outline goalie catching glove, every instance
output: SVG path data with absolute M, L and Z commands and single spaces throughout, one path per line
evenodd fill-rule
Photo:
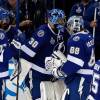
M 67 59 L 64 54 L 60 51 L 54 51 L 52 55 L 53 56 L 47 57 L 46 56 L 45 62 L 45 66 L 46 70 L 51 71 L 51 73 L 54 77 L 59 78 L 66 77 L 66 76 L 63 72 L 59 70 L 59 67 L 63 65 L 67 60 Z

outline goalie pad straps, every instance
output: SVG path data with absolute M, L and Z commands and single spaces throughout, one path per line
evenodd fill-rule
M 53 57 L 58 59 L 61 60 L 64 64 L 67 60 L 67 59 L 65 55 L 60 51 L 54 51 L 52 55 Z

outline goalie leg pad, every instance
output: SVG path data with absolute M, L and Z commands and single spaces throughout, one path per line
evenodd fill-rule
M 25 78 L 29 71 L 32 66 L 32 63 L 29 62 L 24 59 L 20 59 L 21 67 L 22 68 L 21 72 L 19 76 L 19 86 L 22 84 L 25 79 Z M 17 84 L 17 77 L 13 79 L 12 82 L 15 84 Z
M 40 86 L 41 92 L 41 100 L 61 100 L 61 98 L 66 88 L 66 87 L 63 81 L 61 80 L 59 80 L 55 82 L 45 81 L 46 82 L 41 82 Z

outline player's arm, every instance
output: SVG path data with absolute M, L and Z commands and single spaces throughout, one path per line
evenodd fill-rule
M 83 52 L 83 47 L 81 41 L 80 40 L 78 41 L 70 40 L 73 42 L 69 43 L 68 44 L 68 52 L 66 60 L 63 60 L 63 57 L 59 56 L 61 57 L 58 57 L 58 54 L 56 54 L 57 58 L 60 58 L 61 59 L 56 61 L 54 57 L 53 59 L 52 57 L 48 60 L 47 61 L 48 65 L 51 65 L 49 67 L 50 69 L 52 65 L 53 66 L 52 73 L 52 74 L 58 78 L 58 77 L 65 76 L 65 74 L 68 75 L 74 73 L 75 73 L 84 66 L 84 62 L 82 58 L 83 57 L 83 53 L 82 50 Z M 46 66 L 46 61 L 45 64 Z
M 34 57 L 42 45 L 46 42 L 48 37 L 47 38 L 47 34 L 45 34 L 44 30 L 38 30 L 37 32 L 33 33 L 33 36 L 29 39 L 31 40 L 24 42 L 26 43 L 22 43 L 19 39 L 20 38 L 13 39 L 12 43 L 11 43 L 18 53 L 19 49 L 21 53 L 21 56 L 26 58 L 33 57 Z

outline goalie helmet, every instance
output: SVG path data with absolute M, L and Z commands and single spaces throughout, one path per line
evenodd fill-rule
M 84 29 L 84 22 L 82 17 L 78 16 L 73 16 L 69 18 L 67 22 L 67 29 L 69 33 L 69 34 L 73 34 L 79 32 L 83 29 Z
M 51 9 L 53 10 L 49 10 L 48 13 L 48 20 L 51 24 L 55 25 L 58 30 L 62 28 L 64 27 L 62 26 L 64 26 L 66 21 L 66 17 L 64 11 L 59 9 Z

